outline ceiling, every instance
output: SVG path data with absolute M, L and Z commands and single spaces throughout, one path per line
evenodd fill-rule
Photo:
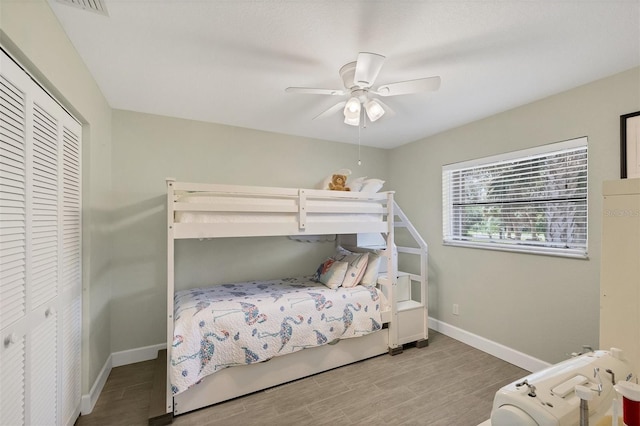
M 343 89 L 338 71 L 342 65 L 356 60 L 358 52 L 374 52 L 387 57 L 374 87 L 382 84 L 438 75 L 443 79 L 439 91 L 383 98 L 385 103 L 395 111 L 359 131 L 362 145 L 386 148 L 396 147 L 640 65 L 640 0 L 435 1 L 261 0 L 103 0 L 108 16 L 49 0 L 52 8 L 112 108 L 183 118 L 347 143 L 358 143 L 358 128 L 344 124 L 341 111 L 322 119 L 312 119 L 342 99 L 331 96 L 285 93 L 287 86 Z

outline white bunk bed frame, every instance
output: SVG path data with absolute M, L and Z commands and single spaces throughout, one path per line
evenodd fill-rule
M 425 243 L 395 203 L 393 192 L 371 193 L 193 183 L 178 182 L 173 178 L 167 178 L 167 349 L 166 413 L 177 415 L 253 392 L 388 352 L 394 354 L 402 352 L 403 343 L 415 342 L 420 347 L 428 344 L 426 298 L 427 274 L 426 269 L 427 249 Z M 388 298 L 391 308 L 381 316 L 386 327 L 377 332 L 356 338 L 342 340 L 337 343 L 303 350 L 256 364 L 227 368 L 212 375 L 183 393 L 173 396 L 170 381 L 170 352 L 173 340 L 175 276 L 174 269 L 174 242 L 178 239 L 203 239 L 228 237 L 292 236 L 377 233 L 386 237 L 386 247 L 378 248 L 386 259 L 386 275 L 379 278 L 378 285 Z M 398 273 L 397 268 L 397 252 L 421 255 L 420 274 L 405 274 L 409 281 L 417 281 L 421 284 L 420 300 L 397 302 Z M 236 215 L 249 215 L 253 221 L 238 223 L 180 223 L 175 218 L 182 212 L 226 213 Z M 394 230 L 396 226 L 406 226 L 420 248 L 394 247 Z M 214 203 L 193 203 L 181 202 L 180 197 L 184 194 L 213 194 L 221 198 Z M 282 221 L 260 221 L 260 213 L 277 214 L 287 219 Z M 349 222 L 318 220 L 331 215 L 349 215 Z M 233 201 L 239 198 L 247 200 L 239 205 Z M 405 332 L 399 334 L 399 324 L 403 325 Z M 367 219 L 362 221 L 354 220 L 359 215 Z M 372 215 L 378 215 L 380 220 L 371 220 Z M 230 202 L 221 201 L 229 196 Z

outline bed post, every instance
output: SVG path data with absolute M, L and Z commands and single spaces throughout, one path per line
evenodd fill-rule
M 174 232 L 173 228 L 174 218 L 174 211 L 173 207 L 174 199 L 174 186 L 175 178 L 166 178 L 167 190 L 167 347 L 166 390 L 166 413 L 173 413 L 173 393 L 171 388 L 170 373 L 171 350 L 173 339 L 173 331 L 174 321 L 173 317 L 174 309 L 174 281 L 175 277 L 174 272 Z
M 394 230 L 395 226 L 394 199 L 394 192 L 387 192 L 387 221 L 388 229 L 386 239 L 386 245 L 387 277 L 390 282 L 391 321 L 389 325 L 389 353 L 393 355 L 402 352 L 402 347 L 398 347 L 399 336 L 398 331 L 397 287 L 397 254 L 395 246 Z

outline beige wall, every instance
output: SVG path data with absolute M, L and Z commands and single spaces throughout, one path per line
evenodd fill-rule
M 82 393 L 87 394 L 111 352 L 110 335 L 110 240 L 109 221 L 111 174 L 111 110 L 90 74 L 67 38 L 46 1 L 22 1 L 0 0 L 0 44 L 16 58 L 69 109 L 83 122 L 83 342 L 83 356 Z
M 430 315 L 447 323 L 548 362 L 556 362 L 566 358 L 566 354 L 580 349 L 583 344 L 598 345 L 602 181 L 619 178 L 619 115 L 640 110 L 640 68 L 631 70 L 395 149 L 390 154 L 390 185 L 397 190 L 397 200 L 429 244 Z M 589 261 L 446 246 L 442 246 L 442 211 L 441 166 L 446 164 L 574 138 L 587 135 L 589 146 Z M 452 315 L 452 306 L 459 303 L 459 316 Z
M 333 171 L 343 168 L 350 168 L 355 176 L 387 178 L 387 150 L 362 147 L 362 166 L 357 165 L 358 146 L 289 136 L 233 127 L 118 110 L 113 111 L 113 149 L 114 231 L 112 275 L 113 285 L 111 320 L 112 350 L 119 351 L 165 342 L 166 288 L 166 177 L 193 182 L 292 187 L 313 187 Z M 319 263 L 333 248 L 333 243 L 309 244 L 291 241 L 284 237 L 271 238 L 240 238 L 212 241 L 187 241 L 176 244 L 176 286 L 180 288 L 249 279 L 305 275 L 313 273 Z

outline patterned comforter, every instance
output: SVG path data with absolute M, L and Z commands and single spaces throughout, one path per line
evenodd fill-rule
M 171 382 L 174 395 L 181 393 L 207 376 L 227 367 L 262 362 L 274 357 L 329 343 L 335 340 L 362 336 L 381 329 L 381 295 L 376 288 L 359 286 L 332 290 L 322 284 L 311 281 L 309 277 L 219 285 L 177 292 L 175 296 L 174 327 L 174 338 L 171 350 Z

